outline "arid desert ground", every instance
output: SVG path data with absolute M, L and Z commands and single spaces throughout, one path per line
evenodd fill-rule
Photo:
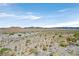
M 79 30 L 77 29 L 45 29 L 37 28 L 39 29 L 35 28 L 24 28 L 26 29 L 22 28 L 1 28 L 0 31 L 0 56 L 79 56 Z

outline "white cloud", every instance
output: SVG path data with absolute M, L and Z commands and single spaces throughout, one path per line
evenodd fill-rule
M 70 9 L 62 9 L 58 10 L 58 12 L 65 12 L 69 10 Z
M 4 13 L 0 13 L 0 18 L 7 18 L 8 16 L 8 18 L 21 19 L 32 20 L 36 20 L 42 18 L 40 16 L 32 15 L 20 15 L 12 14 Z
M 23 16 L 22 19 L 26 19 L 35 20 L 42 18 L 39 16 L 29 15 L 27 16 Z
M 0 3 L 0 6 L 9 6 L 11 4 L 9 3 Z
M 34 14 L 31 12 L 26 12 L 26 14 Z
M 49 27 L 47 28 L 54 27 L 79 27 L 79 20 L 76 20 L 72 21 L 61 23 L 50 25 L 45 25 L 41 27 Z
M 15 17 L 15 15 L 13 14 L 1 13 L 0 12 L 0 17 L 12 17 L 10 16 Z

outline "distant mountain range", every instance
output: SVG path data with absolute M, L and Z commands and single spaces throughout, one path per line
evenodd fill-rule
M 79 29 L 79 27 L 54 27 L 51 29 Z
M 38 29 L 40 30 L 43 29 L 74 29 L 79 30 L 79 27 L 55 27 L 49 28 L 37 27 L 27 27 L 23 28 L 19 27 L 10 27 L 6 28 L 0 28 L 0 32 L 25 32 L 33 29 L 34 31 Z
M 53 27 L 49 28 L 37 27 L 23 27 L 25 28 L 17 27 L 8 27 L 6 28 L 0 28 L 1 29 L 79 29 L 79 27 Z
M 79 27 L 53 27 L 49 28 L 37 27 L 25 27 L 25 29 L 29 28 L 32 29 L 30 28 L 39 29 L 79 29 Z

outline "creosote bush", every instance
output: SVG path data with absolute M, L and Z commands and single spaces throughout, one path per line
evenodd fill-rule
M 30 43 L 31 40 L 26 40 L 26 43 Z
M 75 38 L 69 37 L 66 39 L 67 41 L 68 42 L 70 43 L 71 42 L 76 42 L 78 40 Z
M 49 54 L 51 55 L 49 56 L 53 56 L 53 52 Z
M 3 55 L 7 52 L 12 50 L 8 48 L 7 48 L 0 48 L 0 55 Z
M 74 45 L 79 46 L 79 44 L 77 43 Z
M 13 35 L 16 33 L 12 32 L 5 32 L 2 34 L 6 34 Z
M 78 32 L 73 35 L 78 41 L 79 39 L 79 32 Z
M 14 50 L 17 51 L 17 47 L 16 45 Z
M 21 34 L 18 34 L 18 36 L 21 36 Z
M 55 38 L 55 36 L 52 37 Z
M 28 44 L 29 42 L 30 44 L 31 40 L 26 40 L 25 46 L 29 45 Z
M 45 45 L 43 48 L 43 51 L 46 51 L 47 49 L 47 47 Z
M 59 35 L 59 37 L 62 37 L 62 35 Z
M 79 32 L 78 32 L 74 34 L 74 37 L 79 38 Z
M 32 53 L 36 54 L 37 50 L 35 48 L 31 48 L 29 51 L 30 53 L 28 54 L 32 54 Z
M 68 45 L 68 43 L 64 41 L 61 41 L 60 44 L 61 47 L 67 47 Z

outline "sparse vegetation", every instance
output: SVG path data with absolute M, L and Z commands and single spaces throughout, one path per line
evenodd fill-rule
M 77 41 L 77 39 L 76 38 L 68 37 L 67 40 L 67 42 L 72 43 Z
M 47 49 L 47 47 L 45 45 L 43 48 L 43 51 L 46 51 Z
M 50 56 L 53 56 L 53 52 L 52 53 L 51 51 Z
M 79 37 L 79 33 L 78 33 L 79 31 L 75 30 L 54 30 L 50 29 L 52 30 L 46 29 L 33 29 L 35 30 L 31 29 L 26 30 L 28 31 L 22 32 L 8 32 L 0 33 L 0 55 L 3 56 L 9 55 L 12 56 L 17 55 L 15 56 L 20 55 L 24 56 L 23 55 L 25 56 L 28 55 L 33 55 L 37 56 L 38 54 L 38 56 L 42 55 L 46 56 L 47 55 L 52 56 L 56 56 L 63 55 L 61 56 L 66 55 L 76 55 L 74 54 L 78 55 L 79 52 L 76 52 L 78 49 L 79 51 L 79 39 L 78 41 Z M 72 49 L 74 50 L 70 51 Z M 71 48 L 74 47 L 76 48 Z M 67 49 L 71 49 L 69 50 Z M 76 53 L 74 53 L 75 51 Z
M 0 55 L 3 55 L 7 52 L 12 50 L 8 48 L 7 48 L 0 48 Z
M 77 38 L 79 38 L 79 32 L 78 32 L 73 35 Z
M 62 35 L 59 35 L 59 37 L 62 37 Z
M 21 36 L 21 34 L 18 34 L 18 36 Z
M 67 47 L 68 45 L 68 43 L 64 41 L 61 41 L 60 44 L 61 47 Z

